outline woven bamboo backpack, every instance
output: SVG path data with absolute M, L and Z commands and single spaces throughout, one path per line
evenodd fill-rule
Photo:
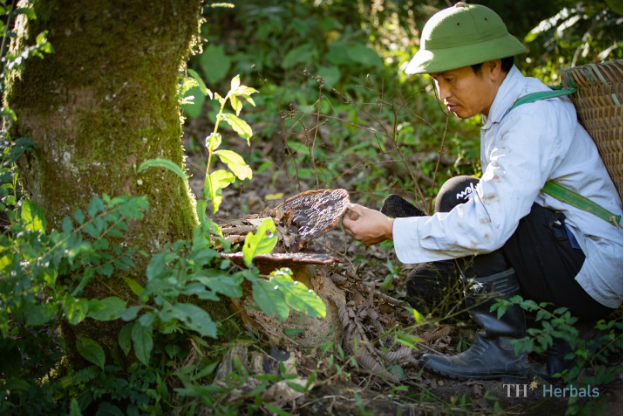
M 577 111 L 578 119 L 587 131 L 596 144 L 600 155 L 622 201 L 622 147 L 623 143 L 622 116 L 623 81 L 622 60 L 593 64 L 561 70 L 561 85 L 554 87 L 549 91 L 542 91 L 529 94 L 517 99 L 515 103 L 508 109 L 506 114 L 518 106 L 535 101 L 569 95 Z M 546 194 L 580 209 L 591 213 L 621 228 L 621 216 L 612 213 L 595 203 L 553 181 L 547 181 L 541 191 Z
M 561 70 L 561 82 L 563 88 L 576 88 L 576 92 L 569 95 L 576 108 L 579 121 L 587 131 L 597 145 L 600 155 L 617 190 L 621 200 L 623 196 L 623 115 L 622 111 L 623 95 L 623 69 L 622 60 L 618 60 L 596 64 L 592 64 Z

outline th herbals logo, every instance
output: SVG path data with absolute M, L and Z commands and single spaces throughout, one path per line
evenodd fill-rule
M 563 388 L 556 388 L 551 385 L 543 385 L 543 396 L 546 397 L 599 397 L 599 389 L 596 387 L 592 388 L 590 385 L 583 387 L 576 388 L 571 385 Z
M 535 390 L 538 386 L 538 382 L 534 380 L 529 384 L 503 384 L 503 388 L 507 390 L 506 391 L 507 397 L 527 397 L 527 392 L 530 388 L 530 390 Z
M 592 388 L 591 385 L 580 387 L 576 387 L 569 385 L 566 387 L 555 387 L 551 384 L 542 386 L 542 393 L 543 397 L 599 397 L 599 389 L 596 387 Z M 503 384 L 507 397 L 527 397 L 528 391 L 538 389 L 539 383 L 535 380 L 528 384 Z

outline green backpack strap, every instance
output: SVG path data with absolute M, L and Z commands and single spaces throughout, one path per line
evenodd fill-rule
M 547 181 L 541 191 L 545 194 L 549 195 L 560 201 L 566 203 L 579 209 L 590 213 L 618 227 L 621 219 L 621 216 L 612 213 L 592 201 L 553 181 Z
M 558 200 L 582 210 L 590 213 L 620 228 L 620 224 L 621 216 L 614 214 L 588 199 L 560 185 L 553 181 L 547 181 L 541 191 L 543 193 L 549 195 Z M 537 101 L 568 95 L 577 91 L 577 88 L 566 88 L 557 87 L 551 91 L 546 91 L 538 92 L 526 95 L 517 99 L 515 103 L 509 108 L 503 117 L 507 115 L 512 110 L 520 105 Z
M 512 110 L 520 105 L 536 101 L 559 97 L 568 95 L 573 93 L 578 90 L 575 88 L 562 88 L 549 91 L 543 91 L 529 94 L 522 97 L 518 98 L 515 102 L 507 111 L 503 117 L 505 116 Z

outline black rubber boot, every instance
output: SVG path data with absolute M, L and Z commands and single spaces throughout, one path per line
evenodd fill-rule
M 519 287 L 513 268 L 487 277 L 465 280 L 465 293 L 469 316 L 484 330 L 478 333 L 475 340 L 468 350 L 455 356 L 448 356 L 427 354 L 422 357 L 420 364 L 426 371 L 459 380 L 476 379 L 496 379 L 501 378 L 507 381 L 521 381 L 526 379 L 529 367 L 526 352 L 516 357 L 513 346 L 509 343 L 511 339 L 523 337 L 526 333 L 526 325 L 523 311 L 519 305 L 510 305 L 501 318 L 497 320 L 497 311 L 490 312 L 490 306 L 494 304 L 496 298 L 507 299 L 519 294 Z
M 425 214 L 420 210 L 412 204 L 403 198 L 395 194 L 391 194 L 385 198 L 382 204 L 380 211 L 384 214 L 390 217 L 396 218 L 405 217 L 424 216 Z
M 561 374 L 565 370 L 569 370 L 575 362 L 575 358 L 565 359 L 565 356 L 572 351 L 572 349 L 567 341 L 559 338 L 553 338 L 553 345 L 547 350 L 546 354 L 547 376 L 549 379 L 553 379 L 554 374 Z

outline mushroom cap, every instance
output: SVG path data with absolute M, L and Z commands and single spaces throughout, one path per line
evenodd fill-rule
M 303 249 L 309 241 L 320 236 L 336 225 L 345 212 L 350 201 L 348 192 L 343 189 L 327 189 L 323 190 L 314 190 L 308 191 L 295 195 L 276 207 L 282 210 L 287 211 L 292 208 L 294 212 L 292 223 L 298 227 L 298 250 Z

